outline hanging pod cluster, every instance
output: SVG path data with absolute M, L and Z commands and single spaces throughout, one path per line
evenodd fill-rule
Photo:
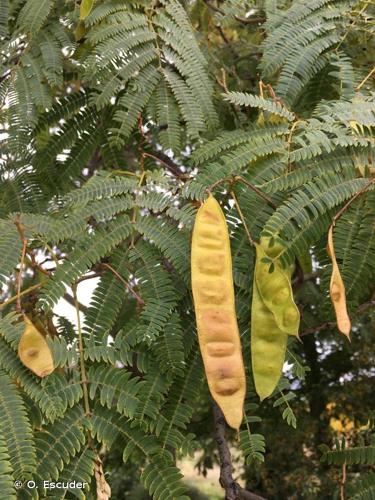
M 235 429 L 239 429 L 243 416 L 243 407 L 246 389 L 245 373 L 236 314 L 229 235 L 224 215 L 219 204 L 211 194 L 198 210 L 193 231 L 191 260 L 192 286 L 199 342 L 209 388 L 213 398 L 220 407 L 228 424 Z M 291 284 L 291 269 L 285 271 L 277 260 L 277 253 L 281 250 L 277 245 L 269 246 L 267 239 L 263 239 L 256 247 L 257 255 L 253 290 L 251 335 L 253 375 L 257 392 L 262 400 L 270 395 L 275 388 L 280 378 L 284 361 L 288 334 L 298 336 L 300 314 L 294 302 Z M 270 262 L 274 271 L 270 273 Z
M 24 320 L 25 324 L 25 329 L 20 339 L 18 347 L 18 354 L 21 361 L 24 365 L 38 376 L 40 377 L 44 377 L 52 373 L 54 369 L 54 364 L 51 351 L 44 337 L 29 319 L 25 316 Z
M 268 239 L 261 239 L 260 244 L 256 244 L 256 261 L 254 273 L 252 306 L 251 311 L 251 345 L 253 376 L 256 390 L 261 400 L 271 395 L 280 379 L 285 358 L 288 335 L 298 336 L 300 317 L 299 311 L 294 301 L 291 283 L 291 269 L 283 269 L 277 256 L 281 249 L 275 244 L 270 247 Z

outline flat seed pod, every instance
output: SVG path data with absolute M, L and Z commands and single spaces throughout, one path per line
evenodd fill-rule
M 82 20 L 86 19 L 86 18 L 90 13 L 92 9 L 94 4 L 94 0 L 82 0 L 80 6 L 80 12 L 79 19 Z
M 284 245 L 279 241 L 275 238 L 267 237 L 263 236 L 260 240 L 260 245 L 264 250 L 268 257 L 272 259 L 274 259 L 278 257 L 283 250 L 284 249 Z
M 300 317 L 299 311 L 294 301 L 293 296 L 290 273 L 282 268 L 278 262 L 274 261 L 274 269 L 272 273 L 269 272 L 271 263 L 266 261 L 267 255 L 262 245 L 256 244 L 256 253 L 255 278 L 258 290 L 265 305 L 274 315 L 278 328 L 284 332 L 290 335 L 298 336 Z
M 327 252 L 332 261 L 332 273 L 330 283 L 330 295 L 332 303 L 334 307 L 339 331 L 345 335 L 350 339 L 351 322 L 347 311 L 346 302 L 345 288 L 338 266 L 335 254 L 333 240 L 333 226 L 331 225 L 328 232 L 328 239 Z
M 200 349 L 202 354 L 208 385 L 213 398 L 220 407 L 228 424 L 235 429 L 239 429 L 243 418 L 243 409 L 246 387 L 245 371 L 243 363 L 241 345 L 236 316 L 230 244 L 228 231 L 224 215 L 218 202 L 211 194 L 197 212 L 193 233 L 191 258 L 192 286 Z
M 31 322 L 26 317 L 25 322 L 25 329 L 21 337 L 18 347 L 18 354 L 21 361 L 26 367 L 35 373 L 38 377 L 44 377 L 53 372 L 54 366 L 52 354 L 44 337 Z
M 255 389 L 261 400 L 271 395 L 275 389 L 280 379 L 285 358 L 288 334 L 282 331 L 278 326 L 274 315 L 266 306 L 260 295 L 256 281 L 254 279 L 253 286 L 253 292 L 251 314 L 251 346 L 252 366 Z

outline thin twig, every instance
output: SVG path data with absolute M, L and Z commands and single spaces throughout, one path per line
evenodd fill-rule
M 342 466 L 342 478 L 340 484 L 340 500 L 345 500 L 345 492 L 346 474 L 346 464 L 345 462 Z
M 51 270 L 46 269 L 42 267 L 42 264 L 38 264 L 35 259 L 35 257 L 31 252 L 27 251 L 28 256 L 31 267 L 35 268 L 36 269 L 43 274 L 47 276 L 51 276 L 52 272 Z
M 235 176 L 234 179 L 235 181 L 239 181 L 243 183 L 255 192 L 273 208 L 276 209 L 277 207 L 275 203 L 266 195 L 259 189 L 241 176 Z
M 357 313 L 360 313 L 364 311 L 369 308 L 375 307 L 375 300 L 371 300 L 369 301 L 364 303 L 359 306 L 357 310 Z
M 375 71 L 375 66 L 374 66 L 367 76 L 364 78 L 356 88 L 357 91 L 361 89 L 361 88 L 374 73 Z
M 207 0 L 204 0 L 204 2 L 207 6 L 210 9 L 215 12 L 219 13 L 223 15 L 225 15 L 225 12 L 223 10 L 216 6 L 212 4 Z
M 238 21 L 244 24 L 259 24 L 264 23 L 266 19 L 264 17 L 248 18 L 244 18 L 240 16 L 236 15 L 233 17 Z M 209 0 L 203 0 L 207 7 L 215 12 L 219 13 L 225 16 L 225 12 L 223 10 L 216 6 L 210 3 Z
M 157 155 L 151 154 L 147 152 L 143 152 L 144 157 L 149 157 L 161 163 L 176 177 L 177 177 L 182 180 L 185 180 L 189 177 L 182 172 L 181 172 L 178 167 L 168 156 L 161 153 Z
M 231 178 L 227 178 L 221 179 L 217 181 L 208 187 L 207 187 L 206 191 L 210 193 L 213 189 L 219 185 L 224 183 L 228 183 L 232 184 L 236 182 L 241 182 L 247 186 L 251 189 L 260 197 L 269 204 L 272 208 L 276 209 L 277 207 L 275 203 L 266 195 L 258 188 L 248 181 L 242 177 L 237 175 Z
M 368 5 L 367 2 L 366 2 L 362 9 L 359 11 L 357 15 L 355 20 L 349 25 L 349 27 L 343 36 L 335 49 L 336 54 L 339 50 L 341 46 L 346 39 L 349 34 L 353 29 L 358 21 L 360 16 L 362 15 L 367 8 Z
M 311 327 L 306 329 L 299 333 L 300 338 L 301 337 L 310 334 L 318 333 L 321 331 L 332 328 L 336 327 L 337 322 L 327 322 L 315 327 Z
M 264 498 L 249 491 L 241 487 L 233 478 L 232 460 L 231 455 L 225 434 L 225 420 L 220 408 L 216 403 L 213 403 L 213 409 L 215 429 L 215 439 L 218 446 L 220 466 L 220 476 L 219 481 L 222 487 L 225 491 L 225 500 L 265 500 Z
M 225 33 L 220 25 L 216 25 L 218 26 L 215 26 L 224 42 L 224 43 L 228 45 L 230 50 L 232 50 L 231 51 L 233 55 L 233 49 L 231 46 L 231 44 Z M 234 55 L 236 56 L 235 52 Z
M 2 308 L 17 300 L 18 296 L 20 297 L 24 295 L 26 295 L 32 291 L 37 289 L 41 287 L 44 283 L 40 283 L 33 285 L 19 293 L 11 297 L 6 300 L 1 304 L 0 303 L 0 308 Z
M 227 183 L 232 183 L 233 181 L 233 179 L 229 178 L 225 178 L 223 179 L 219 179 L 219 180 L 215 182 L 211 185 L 206 188 L 206 192 L 211 193 L 212 190 L 221 184 Z
M 299 334 L 301 337 L 310 334 L 318 333 L 321 331 L 328 329 L 335 328 L 337 323 L 335 322 L 326 322 L 314 327 L 310 327 L 304 330 Z M 373 308 L 375 305 L 375 300 L 370 300 L 358 306 L 358 307 L 354 315 L 354 317 L 370 308 Z
M 228 87 L 226 74 L 224 68 L 221 68 L 222 77 L 221 81 L 217 76 L 216 79 L 218 83 L 223 89 L 225 93 L 228 93 L 229 91 Z
M 144 301 L 122 276 L 109 264 L 105 263 L 100 264 L 109 269 L 126 287 L 133 295 L 137 301 L 138 304 L 143 306 L 144 305 Z
M 333 218 L 332 221 L 332 226 L 335 226 L 336 222 L 357 198 L 367 191 L 367 190 L 371 185 L 375 183 L 375 179 L 371 179 L 368 183 L 353 196 L 339 211 Z
M 1 77 L 0 75 L 0 83 L 2 83 L 7 77 L 11 75 L 11 70 L 6 71 Z
M 77 279 L 76 283 L 78 284 L 82 282 L 83 281 L 96 278 L 102 276 L 102 274 L 98 272 L 95 272 L 95 273 L 88 275 L 82 276 L 81 278 Z
M 74 307 L 76 307 L 76 302 L 74 298 L 70 294 L 66 292 L 63 297 L 68 303 Z M 87 311 L 88 307 L 81 303 L 82 302 L 77 301 L 79 308 L 80 311 L 85 314 Z
M 81 326 L 79 305 L 77 295 L 77 286 L 75 282 L 72 286 L 73 296 L 75 304 L 76 314 L 77 318 L 78 340 L 80 363 L 81 379 L 83 391 L 85 411 L 86 417 L 91 415 L 89 400 L 88 389 L 88 382 L 85 365 L 84 358 L 84 351 L 82 331 Z
M 244 226 L 244 228 L 250 243 L 253 246 L 255 246 L 255 243 L 252 237 L 247 225 L 241 209 L 236 196 L 234 192 L 232 190 L 230 193 L 233 199 L 237 210 L 239 214 L 241 220 Z
M 14 222 L 20 235 L 22 243 L 22 249 L 20 266 L 16 281 L 17 285 L 17 295 L 16 308 L 19 313 L 22 309 L 21 302 L 21 296 L 22 278 L 22 274 L 26 252 L 27 246 L 27 240 L 24 233 L 24 227 L 20 220 L 20 216 L 18 214 Z

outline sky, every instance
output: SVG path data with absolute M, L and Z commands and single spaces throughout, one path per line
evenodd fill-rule
M 78 284 L 77 291 L 77 295 L 78 301 L 84 305 L 88 306 L 90 302 L 93 292 L 98 283 L 99 278 L 94 278 L 89 280 L 85 280 Z M 62 298 L 58 302 L 53 309 L 54 313 L 65 317 L 69 320 L 77 327 L 77 318 L 75 308 L 72 306 Z M 84 318 L 84 314 L 80 312 L 81 323 L 83 323 Z M 71 296 L 73 295 L 72 291 L 68 286 L 67 290 Z

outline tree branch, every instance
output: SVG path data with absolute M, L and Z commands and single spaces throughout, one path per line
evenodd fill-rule
M 310 334 L 319 333 L 320 331 L 332 328 L 335 328 L 337 324 L 336 322 L 326 322 L 314 327 L 307 328 L 300 333 L 300 337 Z M 364 303 L 358 306 L 357 310 L 355 313 L 355 315 L 359 314 L 370 308 L 371 308 L 375 306 L 375 300 L 371 300 L 369 301 Z
M 182 180 L 187 180 L 188 176 L 180 170 L 179 166 L 167 155 L 160 151 L 156 152 L 158 153 L 151 154 L 147 152 L 143 152 L 143 156 L 149 157 L 161 163 L 176 177 Z
M 335 322 L 326 322 L 322 324 L 317 326 L 308 328 L 304 330 L 299 334 L 300 336 L 301 337 L 310 334 L 319 333 L 320 331 L 336 327 L 337 323 Z
M 225 492 L 225 500 L 265 500 L 264 497 L 259 496 L 243 488 L 233 479 L 232 472 L 232 464 L 230 450 L 225 435 L 225 420 L 220 408 L 216 403 L 213 403 L 213 409 L 215 428 L 215 439 L 218 446 L 220 465 L 220 476 L 219 481 Z
M 81 303 L 77 300 L 77 303 L 75 300 L 70 294 L 66 292 L 63 297 L 68 303 L 74 307 L 76 307 L 77 304 L 78 306 L 80 311 L 85 314 L 87 311 L 88 307 Z
M 260 24 L 265 22 L 267 18 L 263 17 L 246 18 L 240 17 L 242 16 L 235 15 L 234 18 L 238 21 L 244 24 Z M 213 11 L 219 13 L 223 15 L 225 15 L 224 11 L 218 7 L 214 5 L 208 0 L 203 0 L 207 7 Z
M 21 222 L 20 216 L 18 213 L 14 222 L 19 233 L 22 243 L 22 249 L 21 260 L 20 264 L 19 271 L 16 278 L 17 294 L 16 308 L 19 313 L 22 309 L 21 302 L 21 288 L 23 279 L 22 275 L 27 247 L 27 240 L 24 231 L 25 228 Z
M 369 308 L 375 307 L 375 298 L 371 300 L 362 304 L 358 307 L 357 313 L 360 313 L 364 311 Z

